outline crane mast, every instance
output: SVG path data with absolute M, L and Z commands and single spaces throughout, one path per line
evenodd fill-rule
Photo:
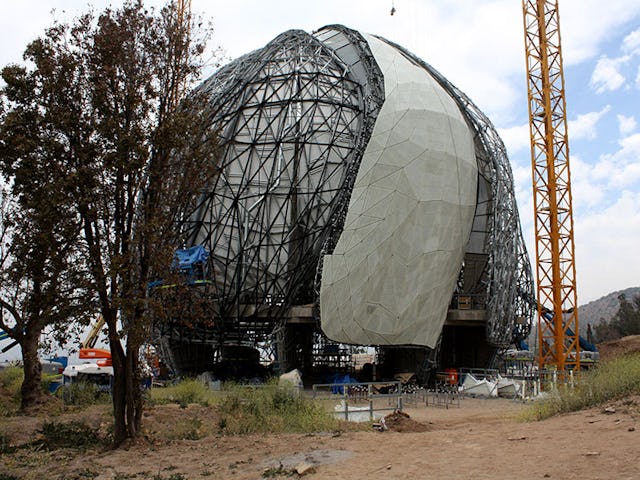
M 523 7 L 530 129 L 535 225 L 538 314 L 538 363 L 542 370 L 554 364 L 559 372 L 580 367 L 577 299 L 574 254 L 574 234 L 564 82 L 560 37 L 559 13 L 557 0 L 523 0 Z
M 191 0 L 177 0 L 175 6 L 175 15 L 176 13 L 175 24 L 177 39 L 174 55 L 174 66 L 175 70 L 172 84 L 170 104 L 175 108 L 179 103 L 186 91 L 187 87 L 186 77 L 180 71 L 188 60 L 189 54 L 188 50 L 189 48 L 191 24 Z

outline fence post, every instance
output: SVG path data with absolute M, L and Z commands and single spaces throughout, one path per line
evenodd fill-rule
M 370 418 L 371 422 L 374 418 L 373 411 L 373 386 L 370 382 L 368 385 L 368 398 L 369 404 Z
M 345 418 L 347 422 L 349 420 L 348 411 L 348 393 L 347 386 L 344 384 L 342 384 L 343 392 L 343 396 L 345 408 Z

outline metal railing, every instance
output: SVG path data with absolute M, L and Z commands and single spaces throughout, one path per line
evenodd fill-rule
M 342 383 L 313 384 L 312 388 L 313 392 L 313 398 L 317 400 L 339 400 L 343 408 L 340 410 L 336 410 L 336 413 L 343 415 L 345 420 L 349 421 L 349 416 L 358 413 L 368 412 L 370 420 L 374 420 L 374 412 L 387 411 L 400 411 L 403 407 L 403 398 L 401 382 L 397 381 L 388 382 Z M 356 406 L 359 403 L 366 403 L 366 407 Z M 378 399 L 385 399 L 389 402 L 376 402 Z M 384 389 L 389 393 L 380 393 Z

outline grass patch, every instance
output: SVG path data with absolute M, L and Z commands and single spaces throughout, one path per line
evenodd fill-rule
M 152 388 L 150 394 L 150 403 L 153 405 L 159 405 L 171 403 L 175 403 L 185 407 L 190 404 L 198 404 L 204 406 L 208 406 L 217 403 L 219 397 L 219 393 L 211 390 L 203 383 L 194 379 L 186 379 L 176 384 L 161 388 Z
M 18 366 L 11 366 L 0 370 L 0 416 L 11 416 L 16 414 L 19 409 L 21 400 L 21 387 L 24 377 L 22 368 Z
M 635 354 L 600 363 L 598 367 L 582 374 L 575 387 L 561 386 L 551 397 L 535 403 L 524 415 L 524 420 L 541 420 L 557 414 L 572 412 L 599 405 L 631 395 L 640 394 L 640 354 Z
M 110 402 L 111 398 L 109 393 L 100 390 L 95 384 L 88 382 L 76 382 L 60 387 L 56 392 L 56 396 L 62 399 L 66 406 L 72 406 L 87 407 L 91 405 L 106 404 Z
M 72 421 L 67 423 L 45 422 L 39 432 L 42 436 L 41 445 L 48 450 L 53 450 L 63 448 L 68 448 L 83 449 L 93 447 L 101 442 L 97 429 L 91 427 L 83 422 L 76 421 Z
M 218 407 L 219 416 L 218 427 L 221 433 L 232 434 L 296 432 L 300 433 L 324 431 L 332 431 L 338 429 L 341 424 L 320 404 L 299 394 L 296 390 L 279 388 L 276 383 L 270 383 L 256 388 L 234 385 L 225 389 L 225 397 Z
M 194 415 L 193 417 L 181 418 L 180 422 L 174 426 L 174 427 L 167 435 L 167 439 L 172 440 L 198 440 L 204 437 L 205 433 L 203 429 L 203 423 L 201 419 Z
M 6 434 L 2 433 L 0 433 L 0 454 L 11 453 L 15 450 L 15 448 L 11 446 L 9 438 Z

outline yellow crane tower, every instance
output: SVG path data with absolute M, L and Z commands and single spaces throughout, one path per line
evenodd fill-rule
M 561 50 L 558 0 L 523 0 L 523 6 L 531 146 L 536 249 L 539 353 L 538 362 L 541 370 L 554 365 L 558 371 L 580 368 L 580 364 L 577 301 L 574 254 L 574 236 L 564 80 Z
M 190 36 L 191 22 L 191 0 L 176 0 L 176 27 L 178 35 L 181 39 L 177 45 L 177 49 L 174 53 L 175 57 L 174 60 L 177 69 L 183 68 L 182 64 L 188 57 L 188 52 Z M 180 80 L 174 78 L 172 85 L 170 104 L 174 107 L 178 105 L 187 90 L 186 79 Z M 173 72 L 180 78 L 181 76 L 177 72 Z

